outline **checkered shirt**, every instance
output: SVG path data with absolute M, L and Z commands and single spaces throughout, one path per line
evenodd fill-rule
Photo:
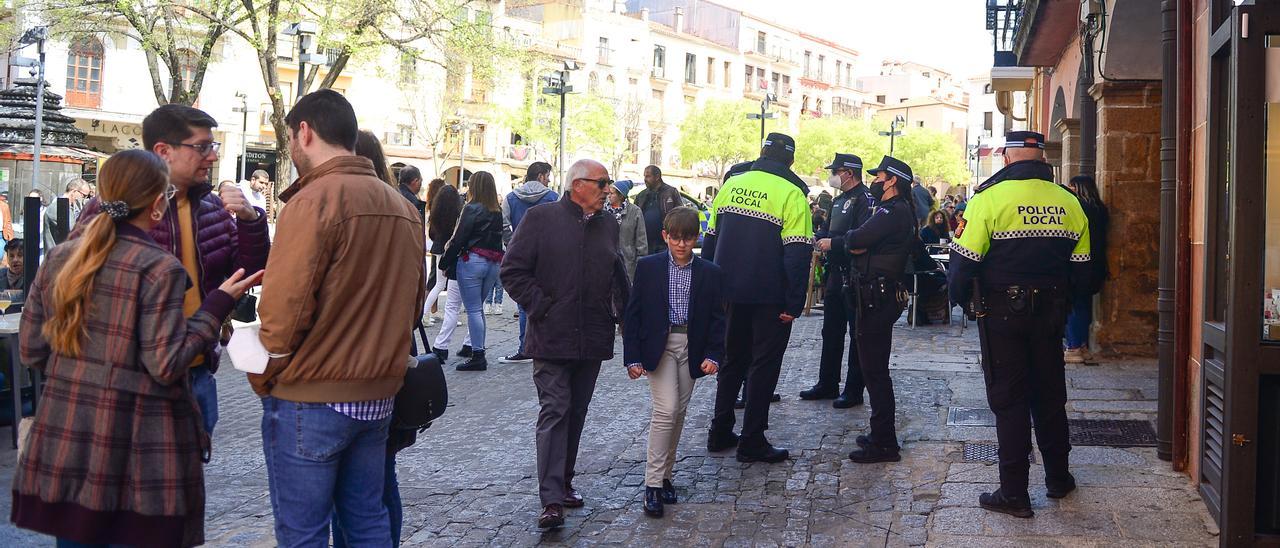
M 353 419 L 366 421 L 381 420 L 391 415 L 394 404 L 394 397 L 386 399 L 336 403 L 328 403 L 330 408 Z
M 688 314 L 692 274 L 692 261 L 682 266 L 676 263 L 674 256 L 670 256 L 668 268 L 669 314 L 670 325 L 688 325 Z

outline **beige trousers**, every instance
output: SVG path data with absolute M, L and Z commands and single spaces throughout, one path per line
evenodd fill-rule
M 689 371 L 687 334 L 673 333 L 668 335 L 666 349 L 656 369 L 648 374 L 652 400 L 652 412 L 649 436 L 645 483 L 647 487 L 661 487 L 664 479 L 671 479 L 678 443 L 684 424 L 687 407 L 692 393 L 694 382 Z

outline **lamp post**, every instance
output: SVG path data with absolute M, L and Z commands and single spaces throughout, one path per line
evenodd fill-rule
M 542 93 L 550 95 L 558 95 L 560 99 L 558 157 L 558 178 L 562 191 L 564 187 L 564 165 L 566 161 L 565 155 L 566 129 L 565 123 L 566 113 L 566 95 L 573 92 L 573 87 L 569 84 L 570 72 L 580 68 L 575 60 L 565 60 L 562 66 L 562 70 L 558 71 L 552 76 L 547 77 L 547 86 L 543 88 Z
M 40 170 L 41 150 L 43 126 L 45 65 L 45 43 L 48 37 L 48 28 L 43 26 L 38 26 L 27 30 L 19 40 L 19 44 L 24 45 L 36 44 L 38 56 L 35 60 L 20 57 L 14 60 L 12 64 L 20 66 L 36 67 L 36 80 L 35 117 L 33 131 L 32 189 L 38 188 Z
M 311 53 L 314 43 L 314 37 L 319 31 L 318 24 L 314 22 L 303 21 L 289 24 L 281 32 L 282 34 L 296 37 L 298 61 L 298 75 L 295 96 L 299 99 L 305 95 L 306 67 L 308 63 L 318 65 L 327 63 L 327 55 Z
M 247 172 L 247 116 L 248 112 L 247 103 L 247 94 L 243 92 L 236 92 L 235 97 L 241 100 L 241 107 L 233 107 L 232 111 L 242 113 L 242 124 L 241 139 L 242 151 L 240 165 L 240 180 L 246 180 L 249 178 Z
M 902 135 L 902 132 L 897 130 L 905 123 L 905 119 L 902 115 L 898 115 L 892 120 L 891 124 L 890 131 L 886 132 L 882 131 L 878 132 L 879 135 L 890 137 L 890 147 L 889 156 L 893 156 L 896 136 Z
M 777 97 L 773 94 L 766 93 L 764 98 L 761 103 L 760 114 L 753 113 L 749 113 L 745 116 L 749 119 L 760 119 L 760 140 L 762 147 L 766 134 L 766 120 L 776 118 L 778 114 L 768 111 L 769 106 Z
M 458 183 L 457 187 L 460 192 L 463 190 L 464 178 L 465 153 L 467 142 L 467 133 L 469 128 L 469 124 L 466 113 L 460 109 L 454 114 L 460 118 L 452 125 L 452 129 L 458 133 L 460 137 L 459 144 L 459 156 Z

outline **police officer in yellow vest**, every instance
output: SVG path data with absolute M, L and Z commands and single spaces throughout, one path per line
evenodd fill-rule
M 803 310 L 813 246 L 812 222 L 807 197 L 807 186 L 790 170 L 796 148 L 793 138 L 773 132 L 766 139 L 759 158 L 747 170 L 727 179 L 711 206 L 711 216 L 703 245 L 703 257 L 718 264 L 724 272 L 724 294 L 728 305 L 726 347 L 727 356 L 718 376 L 715 408 L 708 439 L 708 451 L 717 452 L 737 446 L 737 459 L 742 462 L 781 462 L 790 456 L 786 449 L 774 447 L 765 437 L 770 399 L 776 386 L 793 321 Z M 745 376 L 746 385 L 744 415 L 741 438 L 733 433 L 735 399 Z
M 906 303 L 904 279 L 908 261 L 918 242 L 911 190 L 913 175 L 910 165 L 886 155 L 877 168 L 868 170 L 875 178 L 869 189 L 877 204 L 870 218 L 845 236 L 844 243 L 853 257 L 852 264 L 856 274 L 848 291 L 855 296 L 857 307 L 856 333 L 859 362 L 871 407 L 868 434 L 856 437 L 858 448 L 850 453 L 849 459 L 858 463 L 897 462 L 900 457 L 895 425 L 895 397 L 889 370 L 893 325 L 901 316 Z
M 1075 195 L 1054 183 L 1052 167 L 1043 160 L 1044 135 L 1023 130 L 1007 134 L 1004 154 L 1009 164 L 977 188 L 951 247 L 949 290 L 954 303 L 971 303 L 977 316 L 988 400 L 997 422 L 1000 488 L 980 496 L 979 503 L 985 509 L 1026 518 L 1033 517 L 1028 490 L 1032 418 L 1046 474 L 1047 497 L 1063 498 L 1076 487 L 1068 468 L 1069 443 L 1062 338 L 1072 292 L 1090 294 L 1096 281 L 1089 267 L 1090 251 L 1088 222 Z

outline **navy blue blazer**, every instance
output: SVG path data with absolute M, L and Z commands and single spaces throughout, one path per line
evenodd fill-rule
M 639 363 L 649 372 L 656 369 L 665 351 L 670 328 L 669 311 L 668 269 L 671 258 L 669 252 L 665 251 L 638 259 L 632 290 L 624 315 L 623 352 L 624 356 L 623 365 Z M 704 376 L 701 370 L 701 363 L 708 358 L 723 366 L 726 329 L 722 270 L 715 263 L 694 256 L 692 266 L 688 327 L 689 368 L 692 379 Z

